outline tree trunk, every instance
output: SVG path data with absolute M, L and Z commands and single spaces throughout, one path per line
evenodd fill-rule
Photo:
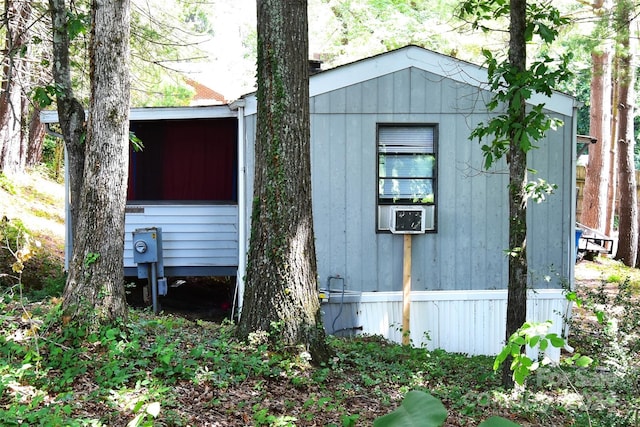
M 612 92 L 610 138 L 611 142 L 608 155 L 606 159 L 609 163 L 609 185 L 607 205 L 607 212 L 605 234 L 612 236 L 614 232 L 618 179 L 618 165 L 617 154 L 618 146 L 617 137 L 619 128 L 618 124 L 619 96 L 619 84 L 616 78 L 612 78 Z M 619 58 L 615 54 L 612 66 L 612 76 L 617 76 L 619 72 Z
M 610 47 L 603 46 L 602 50 L 592 52 L 592 73 L 590 103 L 590 136 L 597 138 L 597 143 L 589 147 L 589 155 L 584 188 L 581 222 L 585 225 L 605 233 L 609 233 L 606 227 L 607 219 L 608 194 L 610 181 L 610 169 L 609 154 L 611 146 L 611 56 Z
M 620 198 L 619 207 L 618 248 L 615 258 L 632 267 L 636 265 L 638 240 L 638 217 L 634 154 L 635 141 L 634 130 L 634 107 L 635 99 L 634 94 L 635 72 L 632 58 L 634 53 L 630 41 L 630 31 L 633 9 L 633 4 L 627 0 L 621 0 L 617 2 L 616 24 L 617 30 L 619 64 L 617 80 L 619 89 L 618 107 L 618 181 Z
M 75 228 L 73 254 L 64 293 L 63 307 L 67 314 L 86 324 L 101 323 L 126 318 L 127 310 L 123 277 L 124 217 L 128 163 L 129 102 L 130 96 L 129 65 L 129 37 L 130 5 L 128 0 L 92 0 L 92 28 L 90 51 L 91 102 L 86 141 L 86 160 L 80 195 L 80 210 Z
M 84 141 L 85 137 L 85 115 L 84 108 L 74 94 L 71 81 L 69 50 L 70 46 L 67 9 L 64 0 L 49 0 L 53 31 L 53 50 L 52 73 L 58 91 L 56 99 L 59 122 L 64 140 L 67 156 L 67 169 L 69 177 L 69 200 L 70 218 L 65 219 L 71 224 L 72 236 L 77 236 L 75 228 L 78 222 L 80 193 L 83 178 L 85 161 L 84 157 L 85 147 Z M 73 241 L 65 244 L 73 246 Z
M 26 166 L 34 166 L 42 161 L 43 145 L 45 134 L 45 125 L 40 121 L 40 117 L 41 108 L 34 106 L 29 117 L 28 124 L 29 122 L 28 140 L 26 160 Z
M 27 1 L 4 0 L 5 54 L 3 68 L 3 77 L 0 98 L 0 171 L 11 174 L 24 171 L 26 160 L 27 135 L 25 130 L 26 116 L 26 111 L 28 111 L 27 84 L 30 78 L 29 71 L 29 60 L 24 50 L 28 48 L 29 36 L 28 25 L 32 11 L 32 4 Z
M 317 288 L 317 270 L 315 253 L 311 196 L 308 61 L 308 29 L 306 0 L 258 0 L 258 70 L 256 158 L 254 201 L 245 295 L 238 332 L 243 337 L 254 331 L 272 331 L 275 323 L 278 334 L 274 339 L 289 345 L 302 344 L 308 348 L 315 363 L 327 361 L 331 354 L 325 340 Z
M 510 145 L 507 159 L 509 166 L 509 190 L 510 194 L 509 207 L 509 247 L 508 268 L 509 274 L 506 328 L 506 340 L 526 322 L 527 294 L 527 282 L 528 270 L 526 248 L 526 235 L 527 231 L 526 216 L 526 208 L 527 202 L 525 188 L 527 177 L 526 152 L 522 150 L 516 136 L 515 126 L 510 133 Z M 510 0 L 510 29 L 509 60 L 510 66 L 519 72 L 526 70 L 526 46 L 525 39 L 526 17 L 526 0 Z M 525 113 L 525 97 L 520 97 L 516 100 L 512 99 L 509 104 L 509 111 L 514 115 L 515 123 L 524 123 Z M 511 363 L 508 359 L 503 365 L 502 372 L 502 382 L 504 387 L 511 388 L 514 384 L 510 367 Z

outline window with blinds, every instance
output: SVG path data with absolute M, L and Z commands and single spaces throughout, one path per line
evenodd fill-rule
M 378 125 L 378 205 L 435 205 L 436 170 L 436 146 L 437 130 L 435 125 Z

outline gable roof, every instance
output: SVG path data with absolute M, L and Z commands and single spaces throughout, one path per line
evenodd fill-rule
M 199 82 L 187 77 L 185 80 L 186 84 L 192 87 L 196 91 L 192 100 L 192 105 L 218 105 L 227 103 L 224 96 L 218 92 L 204 85 Z
M 409 45 L 398 49 L 369 57 L 318 73 L 310 76 L 310 97 L 315 96 L 412 67 L 426 71 L 442 77 L 488 90 L 487 77 L 487 71 L 484 67 L 413 45 Z M 544 103 L 546 109 L 568 116 L 573 116 L 573 109 L 576 104 L 574 97 L 555 91 L 551 98 L 537 93 L 533 95 L 530 103 L 535 104 Z M 244 96 L 247 101 L 247 114 L 255 113 L 255 93 Z

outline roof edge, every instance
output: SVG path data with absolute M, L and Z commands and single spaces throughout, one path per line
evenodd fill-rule
M 214 118 L 228 118 L 237 117 L 237 111 L 232 110 L 228 104 L 223 105 L 203 106 L 165 107 L 138 107 L 130 109 L 129 117 L 129 121 L 173 120 L 171 119 L 191 119 Z M 56 110 L 45 110 L 40 113 L 40 119 L 42 123 L 50 124 L 59 122 L 58 113 Z
M 482 90 L 489 90 L 487 71 L 485 67 L 414 45 L 408 45 L 397 49 L 381 53 L 314 74 L 309 78 L 310 86 L 309 92 L 311 97 L 349 86 L 408 68 L 413 67 L 462 83 L 475 86 Z M 528 103 L 537 105 L 544 103 L 547 110 L 569 116 L 573 116 L 574 102 L 574 97 L 555 91 L 550 97 L 540 94 L 534 94 Z M 255 110 L 247 108 L 245 114 L 256 114 Z M 244 95 L 246 99 L 255 98 L 255 93 Z

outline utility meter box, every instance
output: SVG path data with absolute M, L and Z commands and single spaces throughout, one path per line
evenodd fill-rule
M 157 277 L 163 277 L 164 273 L 162 247 L 162 232 L 160 227 L 151 227 L 147 228 L 140 228 L 133 231 L 133 261 L 138 264 L 138 278 L 149 278 L 148 273 L 148 266 L 143 264 L 157 263 Z
M 139 263 L 148 263 L 157 262 L 161 255 L 162 246 L 161 241 L 161 229 L 153 227 L 149 228 L 137 229 L 133 231 L 133 254 L 134 262 Z

